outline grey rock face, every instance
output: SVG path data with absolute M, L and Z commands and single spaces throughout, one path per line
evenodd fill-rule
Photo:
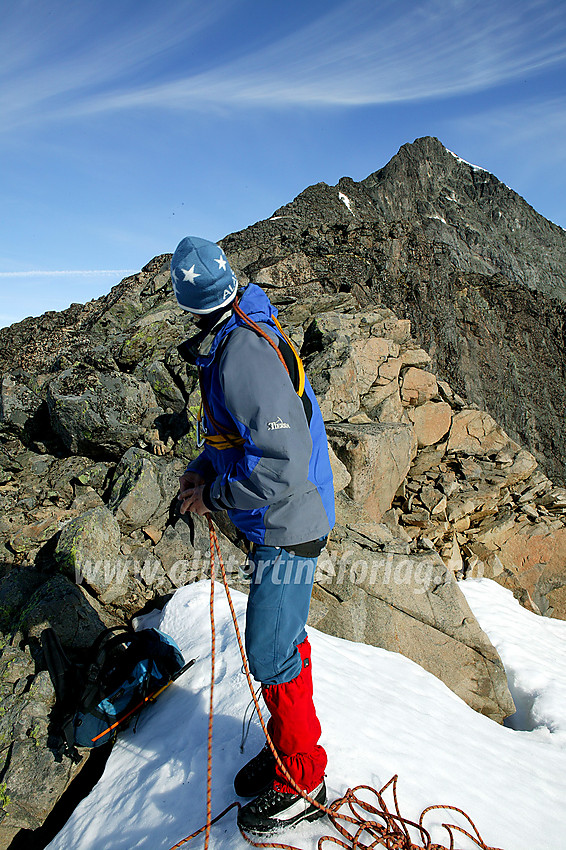
M 436 553 L 405 555 L 367 551 L 352 543 L 347 551 L 343 551 L 332 574 L 318 583 L 315 593 L 317 599 L 325 604 L 327 611 L 320 619 L 313 618 L 313 624 L 328 633 L 381 647 L 407 656 L 438 677 L 473 708 L 499 722 L 514 712 L 515 708 L 508 689 L 503 666 L 493 646 L 479 627 L 453 577 Z
M 102 602 L 111 602 L 126 594 L 127 575 L 115 572 L 120 554 L 120 530 L 118 522 L 111 512 L 105 507 L 95 508 L 72 520 L 62 529 L 54 554 L 55 561 L 65 573 L 78 582 L 86 579 Z
M 390 508 L 394 497 L 399 487 L 406 477 L 413 459 L 418 451 L 413 427 L 405 424 L 381 424 L 347 424 L 333 424 L 326 426 L 329 440 L 339 459 L 343 462 L 351 477 L 345 491 L 359 507 L 363 511 L 378 523 Z
M 42 824 L 48 814 L 79 769 L 68 760 L 59 762 L 47 745 L 50 714 L 55 700 L 54 691 L 48 674 L 44 671 L 35 676 L 35 664 L 29 652 L 1 641 L 0 646 L 0 694 L 2 709 L 0 716 L 0 769 L 2 776 L 0 803 L 0 847 L 6 848 L 20 829 L 34 829 Z
M 179 517 L 174 524 L 167 527 L 160 541 L 153 549 L 154 556 L 160 561 L 166 574 L 173 586 L 180 587 L 190 582 L 210 578 L 210 542 L 208 524 L 205 518 L 194 515 Z M 222 530 L 223 523 L 220 517 L 215 517 L 220 523 L 216 530 L 225 569 L 230 585 L 242 590 L 247 590 L 246 585 L 240 582 L 239 571 L 245 560 L 245 555 Z M 220 581 L 220 564 L 215 555 L 216 580 Z M 226 516 L 226 525 L 231 525 Z
M 538 291 L 553 299 L 566 301 L 566 284 L 564 273 L 566 258 L 566 243 L 562 229 L 542 217 L 515 192 L 487 171 L 465 162 L 446 149 L 437 138 L 427 137 L 402 146 L 397 155 L 385 166 L 361 182 L 381 216 L 388 221 L 417 220 L 426 239 L 447 246 L 460 271 L 490 277 L 498 273 L 530 289 Z
M 130 532 L 150 523 L 153 516 L 159 512 L 163 514 L 167 512 L 173 493 L 168 494 L 169 498 L 165 505 L 166 496 L 160 482 L 160 472 L 157 460 L 141 449 L 132 448 L 128 450 L 122 458 L 116 470 L 115 478 L 110 495 L 109 506 L 114 512 L 122 528 Z
M 19 374 L 5 374 L 2 378 L 0 389 L 0 422 L 13 428 L 18 432 L 24 432 L 30 419 L 37 415 L 42 403 L 41 397 L 27 386 Z
M 40 639 L 44 629 L 50 627 L 56 631 L 63 646 L 76 651 L 88 650 L 103 628 L 117 624 L 117 619 L 80 586 L 64 575 L 54 575 L 38 587 L 20 611 L 19 629 L 30 638 Z
M 85 369 L 81 367 L 74 367 L 62 372 L 48 383 L 47 398 L 53 428 L 70 451 L 98 456 L 117 457 L 143 437 L 162 411 L 158 406 L 151 386 L 127 374 L 117 373 L 108 374 Z

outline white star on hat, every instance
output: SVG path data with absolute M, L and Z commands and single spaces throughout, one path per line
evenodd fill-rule
M 215 258 L 215 261 L 218 263 L 219 267 L 222 271 L 226 271 L 227 261 L 221 254 L 220 258 Z
M 184 275 L 184 281 L 187 281 L 194 285 L 195 278 L 201 276 L 200 274 L 195 272 L 195 266 L 194 263 L 188 271 L 182 268 L 180 269 Z

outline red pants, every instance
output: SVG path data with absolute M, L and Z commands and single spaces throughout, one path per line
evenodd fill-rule
M 280 684 L 261 686 L 265 703 L 271 714 L 268 724 L 268 731 L 283 763 L 288 772 L 301 789 L 310 792 L 322 782 L 327 761 L 326 751 L 318 743 L 322 730 L 314 707 L 311 665 L 311 649 L 309 641 L 306 637 L 298 647 L 302 660 L 302 671 L 291 681 Z M 276 772 L 276 786 L 278 790 L 290 793 L 296 793 L 277 765 Z

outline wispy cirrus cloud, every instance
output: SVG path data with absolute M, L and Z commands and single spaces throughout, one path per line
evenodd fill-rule
M 490 146 L 498 149 L 513 148 L 519 145 L 523 148 L 528 145 L 536 146 L 540 153 L 539 161 L 544 160 L 547 165 L 551 162 L 556 163 L 566 163 L 566 97 L 553 97 L 540 100 L 529 100 L 522 102 L 520 111 L 513 107 L 500 106 L 450 121 L 461 133 L 480 134 L 489 139 Z
M 108 107 L 155 103 L 174 108 L 180 104 L 206 102 L 279 105 L 338 105 L 351 106 L 421 100 L 482 90 L 566 60 L 566 18 L 556 4 L 542 0 L 492 3 L 487 0 L 404 2 L 373 3 L 356 0 L 345 3 L 308 27 L 251 56 L 245 56 L 226 67 L 164 85 L 128 93 L 101 102 Z
M 22 0 L 8 4 L 2 11 L 2 25 L 0 32 L 0 132 L 48 118 L 72 114 L 102 91 L 110 92 L 130 81 L 133 91 L 139 83 L 130 80 L 142 78 L 154 62 L 162 71 L 171 65 L 171 51 L 182 43 L 187 50 L 202 31 L 213 24 L 237 0 L 176 0 L 160 5 L 144 0 L 102 0 L 98 3 L 69 3 L 64 0 Z
M 23 71 L 3 99 L 7 117 L 4 126 L 20 121 L 120 111 L 136 108 L 163 108 L 179 111 L 211 107 L 353 106 L 423 100 L 480 91 L 566 62 L 566 15 L 554 0 L 448 0 L 351 0 L 333 5 L 315 21 L 251 53 L 243 42 L 240 55 L 223 64 L 220 57 L 214 68 L 199 72 L 191 63 L 191 53 L 186 44 L 226 10 L 226 1 L 206 4 L 165 4 L 167 21 L 160 20 L 162 9 L 155 7 L 155 20 L 144 20 L 126 33 L 113 29 L 103 40 L 87 41 L 65 59 L 51 59 L 47 73 L 39 75 Z M 174 45 L 184 48 L 174 73 L 155 67 L 155 73 L 136 76 L 135 69 L 156 59 Z M 181 11 L 190 8 L 195 16 L 188 28 L 173 26 Z M 31 63 L 29 45 L 25 54 L 26 68 Z M 17 65 L 11 50 L 5 62 Z M 80 32 L 88 22 L 87 17 L 78 22 Z

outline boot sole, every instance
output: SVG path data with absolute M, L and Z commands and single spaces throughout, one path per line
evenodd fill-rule
M 274 824 L 273 827 L 264 829 L 255 829 L 238 824 L 239 828 L 250 835 L 263 836 L 273 836 L 294 828 L 304 822 L 312 822 L 323 817 L 327 813 L 318 809 L 309 813 L 305 813 L 294 821 L 289 822 L 281 821 Z M 326 800 L 323 804 L 321 801 L 321 805 L 326 805 Z
M 318 819 L 322 817 L 327 813 L 325 812 L 317 809 L 312 813 L 305 818 L 304 819 L 310 822 Z M 300 821 L 296 822 L 300 824 Z

